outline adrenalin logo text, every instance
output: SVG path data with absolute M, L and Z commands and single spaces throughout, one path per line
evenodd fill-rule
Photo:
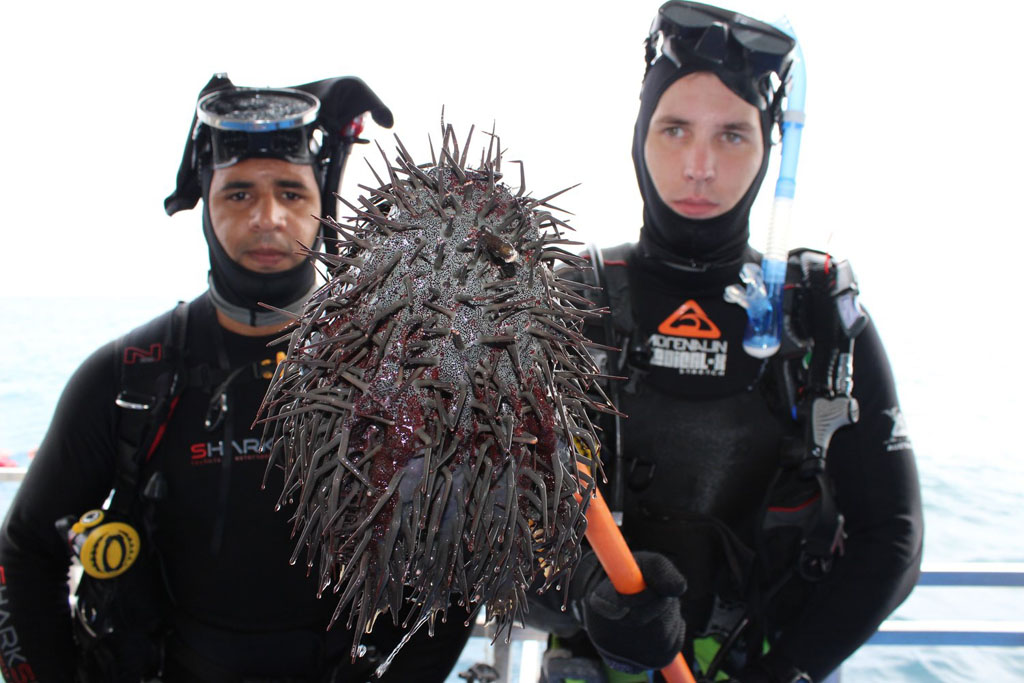
M 728 342 L 721 340 L 714 340 L 674 337 L 653 334 L 650 338 L 650 344 L 653 351 L 651 365 L 667 368 L 676 368 L 680 374 L 721 376 L 725 375 L 728 352 Z

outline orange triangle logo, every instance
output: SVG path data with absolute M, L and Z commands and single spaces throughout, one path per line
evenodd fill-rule
M 665 335 L 697 338 L 716 339 L 722 336 L 720 330 L 708 317 L 698 304 L 692 299 L 685 302 L 659 325 L 658 332 Z

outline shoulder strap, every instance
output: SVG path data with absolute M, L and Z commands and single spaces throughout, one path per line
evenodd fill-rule
M 629 292 L 628 265 L 634 249 L 634 244 L 627 243 L 601 251 L 595 244 L 588 244 L 586 249 L 593 268 L 583 273 L 587 283 L 601 287 L 601 305 L 610 311 L 602 319 L 604 344 L 618 350 L 601 351 L 605 356 L 604 362 L 599 364 L 607 374 L 616 375 L 623 373 L 627 356 L 626 346 L 635 337 L 636 329 Z M 614 467 L 612 471 L 612 485 L 609 505 L 616 519 L 620 524 L 624 501 L 624 463 L 621 418 L 616 414 L 612 419 L 610 440 L 613 445 Z M 614 405 L 620 405 L 620 382 L 612 381 L 607 389 Z
M 808 346 L 807 341 L 837 334 L 851 341 L 864 329 L 868 321 L 867 314 L 858 302 L 859 287 L 851 265 L 847 260 L 837 261 L 828 253 L 810 249 L 799 249 L 790 252 L 787 269 L 786 288 L 784 308 L 792 323 L 785 332 L 805 337 L 800 346 Z M 834 331 L 826 328 L 834 326 Z
M 803 248 L 790 253 L 787 277 L 786 332 L 782 357 L 785 393 L 794 417 L 803 422 L 803 435 L 791 456 L 799 465 L 802 476 L 817 480 L 821 498 L 817 520 L 804 536 L 798 570 L 805 579 L 819 579 L 830 571 L 835 554 L 842 549 L 844 519 L 834 499 L 825 469 L 825 462 L 830 441 L 835 431 L 858 420 L 857 400 L 852 397 L 853 351 L 855 338 L 867 325 L 868 317 L 857 301 L 858 289 L 849 261 L 836 261 L 827 253 Z
M 615 345 L 623 338 L 633 338 L 636 327 L 629 292 L 628 265 L 636 246 L 630 242 L 602 250 L 591 244 L 586 245 L 592 265 L 590 276 L 592 280 L 588 283 L 603 287 L 603 303 L 611 312 L 605 319 L 606 344 Z
M 120 390 L 115 400 L 117 408 L 117 431 L 115 488 L 110 509 L 127 513 L 138 493 L 140 470 L 157 446 L 184 387 L 184 350 L 187 328 L 189 304 L 180 301 L 175 308 L 120 338 L 115 344 L 115 363 Z

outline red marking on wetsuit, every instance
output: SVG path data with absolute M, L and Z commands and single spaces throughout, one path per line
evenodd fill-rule
M 658 332 L 665 335 L 697 338 L 716 339 L 721 337 L 721 331 L 696 302 L 692 299 L 685 302 L 659 325 Z
M 343 129 L 342 133 L 345 138 L 356 138 L 364 131 L 363 115 L 360 115 L 349 122 Z
M 22 662 L 12 667 L 8 667 L 7 663 L 0 660 L 0 670 L 2 670 L 4 679 L 13 683 L 31 683 L 38 680 L 35 675 L 30 665 L 26 662 Z
M 174 398 L 168 411 L 166 419 L 159 427 L 153 442 L 148 451 L 146 457 L 146 463 L 150 459 L 163 437 L 167 426 L 171 418 L 180 398 L 180 396 Z
M 17 683 L 29 683 L 38 680 L 32 668 L 21 651 L 18 633 L 13 624 L 8 624 L 12 615 L 7 609 L 6 579 L 4 567 L 0 565 L 0 584 L 3 588 L 0 592 L 0 673 L 6 681 Z
M 628 266 L 627 262 L 624 260 L 606 260 L 602 262 L 606 266 Z M 591 260 L 590 254 L 586 254 L 582 257 L 587 260 Z
M 806 501 L 796 506 L 791 507 L 781 506 L 771 506 L 767 509 L 771 511 L 780 512 L 796 512 L 802 510 L 818 501 L 820 497 L 820 494 L 816 494 Z
M 158 343 L 150 344 L 149 350 L 142 349 L 137 347 L 129 346 L 125 348 L 123 356 L 123 363 L 126 365 L 131 365 L 137 362 L 155 362 L 161 360 L 162 356 L 162 344 Z

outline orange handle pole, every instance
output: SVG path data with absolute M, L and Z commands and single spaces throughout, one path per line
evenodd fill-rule
M 587 526 L 586 537 L 616 591 L 622 594 L 637 594 L 646 588 L 642 573 L 608 507 L 600 491 L 595 489 L 594 495 L 590 502 L 587 513 Z M 660 671 L 668 683 L 697 683 L 682 654 L 678 653 L 674 660 Z M 588 473 L 586 466 L 579 464 L 581 472 Z

